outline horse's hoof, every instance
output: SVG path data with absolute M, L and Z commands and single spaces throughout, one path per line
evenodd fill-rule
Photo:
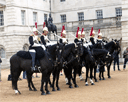
M 99 80 L 102 80 L 100 77 Z
M 59 92 L 61 90 L 58 86 L 57 89 Z
M 87 84 L 85 84 L 85 86 L 90 86 Z
M 54 89 L 52 89 L 52 91 L 57 91 Z
M 95 82 L 98 82 L 97 78 L 96 80 L 95 78 Z
M 102 80 L 107 80 L 104 78 L 102 78 Z
M 34 91 L 37 91 L 37 89 L 34 89 Z
M 46 93 L 47 94 L 51 94 L 48 90 Z
M 76 85 L 73 87 L 77 88 L 80 86 Z
M 74 87 L 70 86 L 68 87 L 72 89 Z
M 32 91 L 31 87 L 30 89 L 29 87 L 29 91 Z
M 111 78 L 111 76 L 108 76 L 108 78 Z
M 42 92 L 41 95 L 46 95 L 46 93 L 44 92 Z
M 91 85 L 96 85 L 93 83 L 91 83 Z

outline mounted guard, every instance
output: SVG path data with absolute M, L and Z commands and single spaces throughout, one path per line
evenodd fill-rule
M 42 43 L 45 47 L 49 45 L 48 43 L 50 43 L 50 41 L 47 36 L 48 34 L 48 27 L 47 29 L 46 25 L 44 21 L 43 28 L 43 32 L 41 38 Z
M 36 29 L 34 26 L 33 30 L 33 34 L 29 37 L 29 41 L 30 45 L 29 48 L 29 52 L 32 58 L 32 65 L 31 70 L 33 71 L 37 70 L 35 68 L 35 64 L 36 50 L 34 50 L 39 48 L 37 47 L 41 47 L 41 41 L 39 37 L 38 38 L 37 24 L 38 23 L 35 23 Z
M 77 45 L 78 42 L 82 42 L 81 37 L 81 31 L 79 31 L 79 27 L 77 28 L 76 37 L 74 41 Z
M 83 43 L 86 43 L 85 34 L 84 28 L 82 28 L 81 34 L 81 38 Z
M 68 39 L 66 37 L 66 33 L 65 26 L 62 26 L 61 37 L 59 41 L 59 42 L 64 44 L 68 44 Z
M 90 41 L 92 44 L 93 46 L 95 43 L 94 39 L 95 33 L 93 30 L 93 26 L 90 33 Z
M 100 33 L 100 29 L 99 28 L 98 35 L 97 43 L 101 45 L 101 48 L 104 48 L 104 44 L 102 40 L 102 33 Z

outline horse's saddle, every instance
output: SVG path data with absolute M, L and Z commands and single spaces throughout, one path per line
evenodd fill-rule
M 17 56 L 18 56 L 25 59 L 32 59 L 31 55 L 30 55 L 29 51 L 19 51 L 18 53 L 17 51 Z M 36 59 L 40 60 L 41 59 L 45 56 L 45 51 L 41 48 L 35 48 L 36 52 Z

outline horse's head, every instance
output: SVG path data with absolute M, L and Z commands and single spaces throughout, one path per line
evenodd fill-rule
M 115 40 L 117 39 L 113 40 L 114 44 L 112 48 L 114 53 L 115 50 L 118 51 L 120 50 L 120 40 Z
M 85 61 L 94 62 L 95 62 L 95 59 L 92 54 L 92 51 L 88 49 L 85 47 L 84 48 L 83 56 L 85 59 Z
M 65 44 L 59 43 L 57 43 L 56 46 L 56 63 L 58 64 L 62 64 L 63 63 L 62 60 L 62 54 L 64 50 L 65 46 Z
M 83 43 L 79 42 L 76 44 L 75 45 L 75 49 L 76 50 L 72 49 L 74 53 L 75 51 L 75 54 L 78 59 L 78 62 L 80 60 L 80 56 L 84 55 L 83 54 L 83 50 L 84 52 L 83 47 Z

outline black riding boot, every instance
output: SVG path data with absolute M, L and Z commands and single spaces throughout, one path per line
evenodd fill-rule
M 31 71 L 35 71 L 36 70 L 35 67 L 35 54 L 37 53 L 33 52 L 30 52 L 30 54 L 32 58 L 32 64 Z

